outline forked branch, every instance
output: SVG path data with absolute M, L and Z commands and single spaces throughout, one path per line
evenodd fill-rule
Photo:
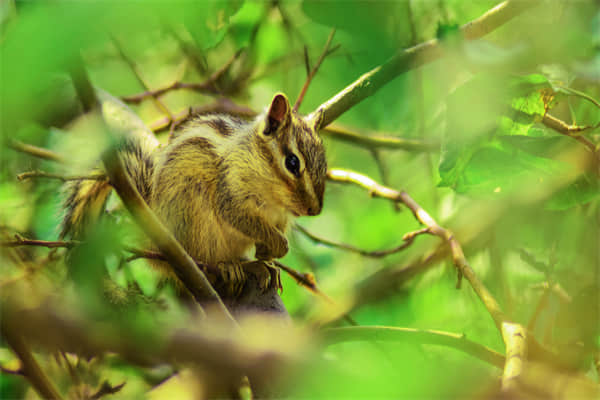
M 499 331 L 501 331 L 503 322 L 508 320 L 495 299 L 483 284 L 477 277 L 464 256 L 464 253 L 458 241 L 450 231 L 442 227 L 417 203 L 404 191 L 398 191 L 381 185 L 372 179 L 366 176 L 353 171 L 337 169 L 328 170 L 328 179 L 338 182 L 355 184 L 367 189 L 372 196 L 384 198 L 396 202 L 400 202 L 409 208 L 417 220 L 428 228 L 430 233 L 439 237 L 446 242 L 451 251 L 453 262 L 457 269 L 459 276 L 459 283 L 462 276 L 467 279 L 491 315 Z

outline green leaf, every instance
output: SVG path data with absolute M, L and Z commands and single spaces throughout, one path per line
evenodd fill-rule
M 207 50 L 215 47 L 223 40 L 228 30 L 230 23 L 230 17 L 236 13 L 242 6 L 244 0 L 226 0 L 224 1 L 212 1 L 198 2 L 194 8 L 190 7 L 190 13 L 185 16 L 184 23 L 198 47 L 203 50 Z
M 369 57 L 373 62 L 379 54 L 386 54 L 387 56 L 397 49 L 399 39 L 401 46 L 408 46 L 411 42 L 410 20 L 407 6 L 405 2 L 371 1 L 333 1 L 303 0 L 302 9 L 309 18 L 323 25 L 340 29 L 351 35 L 353 39 L 353 50 L 368 48 Z
M 265 8 L 265 4 L 260 2 L 245 2 L 244 4 L 236 14 L 231 17 L 230 22 L 230 33 L 237 46 L 237 49 L 247 46 L 254 30 L 263 16 Z
M 580 205 L 588 203 L 600 197 L 600 183 L 596 177 L 591 175 L 584 175 L 574 182 L 556 193 L 550 198 L 546 204 L 546 208 L 552 210 L 565 210 Z
M 445 173 L 446 177 L 452 175 L 452 186 L 459 193 L 467 193 L 483 195 L 492 195 L 496 193 L 506 193 L 518 188 L 521 183 L 527 179 L 544 180 L 549 178 L 563 169 L 564 165 L 556 161 L 547 158 L 537 157 L 499 142 L 490 142 L 477 145 L 469 151 L 463 152 L 463 157 L 449 172 Z
M 460 193 L 487 194 L 509 191 L 517 187 L 517 183 L 526 178 L 543 178 L 559 171 L 564 166 L 550 158 L 550 151 L 558 142 L 556 135 L 534 125 L 554 102 L 554 94 L 547 79 L 542 75 L 534 74 L 516 78 L 481 74 L 457 89 L 448 99 L 447 128 L 439 170 L 441 179 L 439 186 L 450 186 Z

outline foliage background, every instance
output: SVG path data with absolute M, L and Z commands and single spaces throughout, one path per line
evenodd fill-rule
M 326 59 L 313 80 L 299 112 L 308 113 L 370 69 L 383 63 L 398 50 L 437 36 L 444 42 L 446 57 L 400 76 L 335 121 L 361 134 L 414 139 L 440 145 L 435 151 L 370 150 L 323 133 L 330 167 L 352 169 L 408 193 L 443 226 L 454 231 L 473 268 L 510 317 L 527 326 L 535 315 L 532 331 L 537 339 L 570 360 L 570 368 L 598 381 L 592 358 L 598 351 L 598 292 L 600 260 L 598 161 L 600 98 L 600 14 L 597 1 L 546 1 L 478 41 L 461 42 L 458 27 L 497 5 L 497 1 L 296 1 L 262 2 L 243 0 L 226 2 L 3 2 L 1 47 L 2 155 L 0 190 L 0 224 L 6 241 L 16 233 L 41 240 L 57 240 L 61 181 L 45 179 L 16 180 L 17 174 L 35 169 L 63 174 L 83 173 L 95 165 L 106 143 L 96 119 L 84 117 L 69 75 L 81 56 L 92 84 L 117 97 L 145 91 L 138 77 L 152 90 L 175 82 L 202 82 L 240 50 L 240 55 L 218 83 L 224 97 L 261 112 L 276 92 L 283 91 L 294 101 L 306 79 L 305 47 L 313 66 L 333 26 L 337 29 L 333 43 L 337 48 Z M 16 262 L 12 249 L 3 249 L 0 289 L 7 292 L 15 280 L 27 281 L 27 301 L 39 301 L 52 293 L 69 298 L 69 304 L 96 318 L 106 318 L 143 336 L 163 323 L 182 324 L 187 315 L 177 304 L 173 289 L 141 260 L 122 264 L 119 250 L 134 235 L 113 198 L 114 217 L 75 254 L 68 274 L 62 257 L 50 260 L 46 248 L 19 248 L 23 262 Z M 294 397 L 457 397 L 485 393 L 497 386 L 498 369 L 451 348 L 400 342 L 378 344 L 360 342 L 331 345 L 295 376 L 278 382 L 285 394 Z M 504 344 L 487 311 L 468 284 L 456 291 L 456 272 L 449 259 L 390 292 L 351 311 L 358 324 L 434 329 L 462 334 L 503 354 Z M 301 218 L 298 223 L 317 236 L 371 250 L 400 245 L 403 234 L 421 227 L 409 211 L 381 199 L 373 199 L 361 188 L 329 183 L 323 213 L 316 218 Z M 430 236 L 419 237 L 407 250 L 379 260 L 317 244 L 297 231 L 291 232 L 291 251 L 281 262 L 299 270 L 313 272 L 322 291 L 341 305 L 350 303 L 363 283 L 380 270 L 402 267 L 436 247 L 440 239 Z M 144 396 L 155 384 L 144 369 L 123 363 L 117 358 L 81 365 L 82 381 L 93 388 L 106 379 L 113 384 L 127 382 L 119 394 L 124 397 Z M 331 307 L 284 275 L 282 299 L 295 322 L 306 326 L 330 317 Z M 217 94 L 175 89 L 159 98 L 172 114 L 215 102 Z M 100 293 L 105 270 L 117 287 L 148 302 L 124 300 L 126 307 L 115 314 Z M 10 139 L 54 150 L 76 166 L 65 166 L 15 151 Z M 25 379 L 6 373 L 0 375 L 0 392 L 5 399 L 32 395 Z M 62 392 L 74 393 L 72 380 L 42 351 L 39 358 Z M 129 105 L 150 126 L 166 114 L 153 100 Z M 590 127 L 567 138 L 542 122 L 547 112 L 569 125 Z M 0 364 L 7 368 L 19 366 L 12 353 L 4 346 L 0 349 Z M 570 302 L 542 288 L 543 283 L 562 287 Z M 573 137 L 581 135 L 593 145 L 587 147 Z M 523 254 L 530 254 L 542 264 L 531 264 Z M 167 390 L 187 390 L 173 384 Z M 165 130 L 158 137 L 166 142 Z

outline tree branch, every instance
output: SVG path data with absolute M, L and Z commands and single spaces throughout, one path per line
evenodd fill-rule
M 321 135 L 328 136 L 346 142 L 366 147 L 373 150 L 378 149 L 393 149 L 420 152 L 436 151 L 439 150 L 439 143 L 429 142 L 412 139 L 407 139 L 389 136 L 373 136 L 361 135 L 349 129 L 343 127 L 337 124 L 331 124 L 320 131 Z
M 29 347 L 20 335 L 20 331 L 11 322 L 6 320 L 6 313 L 2 313 L 3 317 L 0 321 L 0 330 L 4 339 L 21 361 L 23 375 L 24 375 L 38 394 L 45 399 L 61 399 L 62 397 L 49 379 L 45 374 L 33 356 Z
M 505 357 L 501 354 L 487 347 L 467 339 L 465 335 L 455 334 L 441 331 L 407 328 L 376 326 L 359 326 L 357 327 L 352 327 L 330 328 L 323 331 L 324 340 L 327 345 L 344 342 L 355 341 L 397 341 L 437 345 L 446 346 L 463 352 L 502 369 L 505 362 Z
M 133 95 L 120 97 L 124 102 L 137 104 L 149 97 L 157 98 L 172 90 L 183 89 L 196 91 L 201 93 L 214 94 L 218 94 L 220 93 L 216 84 L 219 79 L 228 71 L 235 60 L 239 58 L 239 56 L 242 52 L 242 50 L 238 50 L 224 65 L 212 74 L 209 78 L 202 82 L 198 83 L 187 83 L 176 81 L 169 85 L 156 90 L 147 90 L 141 93 Z
M 401 74 L 440 58 L 444 55 L 443 45 L 438 39 L 433 39 L 409 48 L 401 50 L 385 63 L 369 71 L 317 108 L 317 112 L 323 112 L 321 127 L 325 127 L 352 107 L 373 94 L 386 84 Z M 529 8 L 535 5 L 540 1 L 534 0 L 528 1 L 508 0 L 499 4 L 476 19 L 462 26 L 460 30 L 465 40 L 471 40 L 479 38 L 494 30 Z
M 1 323 L 16 330 L 26 338 L 52 351 L 58 349 L 87 357 L 109 352 L 114 352 L 135 365 L 152 366 L 168 363 L 190 364 L 210 369 L 224 382 L 239 382 L 240 377 L 249 374 L 253 383 L 258 380 L 272 379 L 286 362 L 293 361 L 291 354 L 273 350 L 259 350 L 244 344 L 244 338 L 235 334 L 222 337 L 200 333 L 196 330 L 186 329 L 172 329 L 168 327 L 158 331 L 148 332 L 144 340 L 140 340 L 139 335 L 131 335 L 129 331 L 122 326 L 115 326 L 102 321 L 94 321 L 90 319 L 72 315 L 62 308 L 59 313 L 51 304 L 45 303 L 39 308 L 23 307 L 14 302 L 3 299 L 0 304 L 2 313 Z M 49 394 L 41 396 L 45 398 L 59 398 Z
M 61 163 L 65 163 L 64 157 L 50 150 L 38 147 L 15 140 L 9 140 L 8 146 L 17 151 L 31 155 L 35 157 L 43 159 L 57 162 Z
M 30 246 L 34 246 L 50 248 L 71 248 L 75 246 L 81 242 L 79 242 L 74 240 L 70 241 L 49 241 L 29 239 L 24 238 L 19 235 L 15 235 L 15 240 L 9 241 L 0 241 L 0 247 L 11 247 Z
M 592 128 L 588 126 L 571 126 L 567 124 L 563 121 L 556 118 L 546 113 L 542 119 L 542 123 L 546 126 L 550 128 L 563 135 L 573 138 L 581 143 L 594 153 L 596 153 L 598 150 L 597 146 L 589 140 L 583 136 L 578 134 L 583 131 Z
M 337 169 L 328 170 L 328 179 L 339 182 L 356 184 L 368 190 L 372 196 L 384 198 L 396 202 L 401 202 L 410 209 L 417 220 L 424 225 L 429 228 L 430 233 L 443 239 L 450 249 L 452 256 L 453 262 L 457 269 L 459 276 L 457 287 L 459 287 L 462 276 L 467 279 L 492 317 L 498 329 L 501 330 L 502 323 L 507 320 L 498 303 L 484 285 L 477 277 L 465 258 L 462 248 L 454 236 L 450 231 L 443 228 L 422 208 L 404 191 L 399 191 L 380 185 L 372 179 L 366 176 L 353 171 Z
M 129 66 L 137 80 L 140 84 L 146 91 L 150 91 L 148 86 L 143 79 L 139 70 L 135 62 L 130 58 L 125 53 L 119 42 L 116 37 L 112 37 L 112 41 L 120 56 L 125 62 Z M 158 97 L 154 95 L 150 95 L 152 98 L 155 105 L 158 109 L 169 117 L 172 121 L 174 120 L 173 116 L 171 112 L 168 108 Z
M 369 251 L 358 248 L 354 246 L 342 243 L 338 243 L 321 238 L 314 235 L 298 224 L 294 224 L 294 228 L 301 232 L 313 242 L 359 254 L 366 257 L 380 258 L 400 252 L 410 246 L 418 235 L 430 233 L 429 228 L 425 228 L 405 234 L 402 239 L 403 239 L 404 243 L 394 248 L 383 250 Z
M 303 100 L 307 90 L 309 86 L 321 65 L 328 54 L 329 49 L 334 36 L 336 31 L 334 27 L 331 31 L 328 37 L 327 41 L 319 58 L 312 69 L 308 75 L 299 95 L 293 107 L 293 111 L 298 111 L 299 108 Z M 305 58 L 308 63 L 308 54 L 305 46 Z
M 122 163 L 117 154 L 117 150 L 113 148 L 107 152 L 102 157 L 105 168 L 110 179 L 111 184 L 125 205 L 136 221 L 165 256 L 172 267 L 175 274 L 194 297 L 199 304 L 209 300 L 216 304 L 219 311 L 235 325 L 237 325 L 217 293 L 211 285 L 202 271 L 198 269 L 194 261 L 166 228 L 162 224 L 145 202 L 135 188 L 126 174 Z
M 525 328 L 518 324 L 506 322 L 502 324 L 502 334 L 506 349 L 506 362 L 504 368 L 502 380 L 502 391 L 510 391 L 515 389 L 516 381 L 522 373 L 523 365 L 527 359 L 527 333 Z
M 257 113 L 251 109 L 247 107 L 239 105 L 224 97 L 212 103 L 192 108 L 191 107 L 174 115 L 174 119 L 172 122 L 170 118 L 162 118 L 150 124 L 150 129 L 156 133 L 164 131 L 170 128 L 172 123 L 176 127 L 194 115 L 197 115 L 213 113 L 223 113 L 238 116 L 244 118 L 251 118 L 257 115 Z
M 102 174 L 82 175 L 63 175 L 36 170 L 34 171 L 29 171 L 21 173 L 17 175 L 17 179 L 20 181 L 33 178 L 42 178 L 57 179 L 63 182 L 77 180 L 105 180 L 107 179 L 106 175 Z

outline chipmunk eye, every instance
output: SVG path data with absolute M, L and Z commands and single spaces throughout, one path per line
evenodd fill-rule
M 297 156 L 293 154 L 288 154 L 285 160 L 285 165 L 288 170 L 295 176 L 299 176 L 300 162 Z

